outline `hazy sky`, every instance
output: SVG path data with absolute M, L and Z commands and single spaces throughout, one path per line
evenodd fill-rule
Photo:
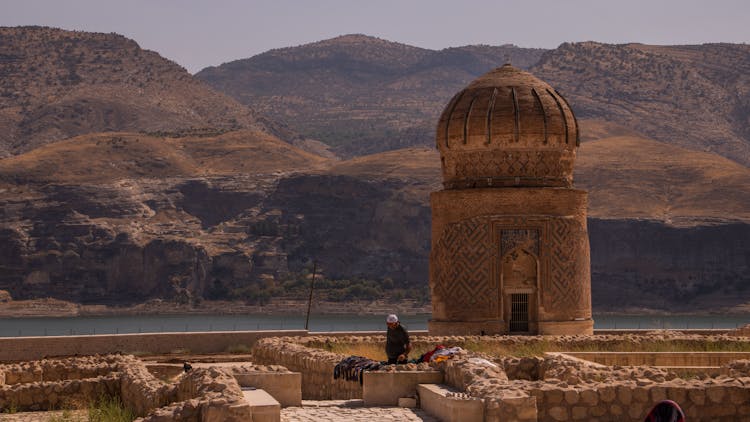
M 156 51 L 194 73 L 204 67 L 251 56 L 270 49 L 303 44 L 350 33 L 362 33 L 417 46 L 434 49 L 471 44 L 515 44 L 520 46 L 553 48 L 563 42 L 592 40 L 611 43 L 640 42 L 652 44 L 691 44 L 711 42 L 750 42 L 750 0 L 617 0 L 517 0 L 513 1 L 495 0 L 299 0 L 247 1 L 233 0 L 0 0 L 0 26 L 39 25 L 59 27 L 64 29 L 119 33 L 137 41 L 141 47 Z

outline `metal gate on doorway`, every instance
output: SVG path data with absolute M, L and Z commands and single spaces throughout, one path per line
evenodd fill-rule
M 529 332 L 529 294 L 522 293 L 520 294 L 511 294 L 511 312 L 509 324 L 509 332 Z

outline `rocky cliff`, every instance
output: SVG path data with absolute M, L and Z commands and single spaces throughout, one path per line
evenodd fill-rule
M 0 288 L 18 299 L 50 296 L 85 303 L 135 303 L 156 298 L 187 302 L 203 299 L 242 299 L 254 303 L 274 297 L 299 298 L 306 296 L 312 261 L 317 262 L 319 288 L 332 300 L 378 297 L 425 298 L 430 238 L 429 192 L 439 189 L 440 181 L 437 152 L 426 149 L 401 150 L 332 163 L 296 149 L 266 135 L 248 132 L 204 138 L 158 140 L 135 134 L 102 135 L 53 144 L 33 152 L 36 160 L 28 160 L 29 153 L 0 161 L 0 197 L 3 225 L 0 231 Z M 736 212 L 733 219 L 715 215 L 722 209 L 748 209 L 750 169 L 713 163 L 717 156 L 680 149 L 653 141 L 620 137 L 587 143 L 582 147 L 576 176 L 592 194 L 590 228 L 594 302 L 597 310 L 646 308 L 671 311 L 727 309 L 750 302 L 750 292 L 744 287 L 750 279 L 749 216 Z M 92 174 L 82 174 L 72 159 L 61 173 L 46 172 L 28 163 L 51 166 L 50 157 L 70 157 L 65 148 L 84 148 L 90 158 L 109 153 L 115 163 L 130 162 L 126 172 L 105 176 L 106 162 Z M 153 171 L 151 161 L 137 158 L 157 155 L 139 150 L 152 144 L 164 158 L 161 177 L 142 176 Z M 692 182 L 699 170 L 703 179 L 717 180 L 723 190 Z M 684 199 L 684 195 L 706 199 L 704 208 Z M 232 144 L 234 153 L 209 161 Z M 108 140 L 114 137 L 122 148 L 113 151 Z M 671 186 L 671 195 L 662 195 L 666 185 Z M 241 164 L 255 163 L 243 173 Z M 252 148 L 241 156 L 242 144 Z

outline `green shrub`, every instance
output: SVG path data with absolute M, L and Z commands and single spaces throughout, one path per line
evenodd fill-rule
M 133 411 L 126 408 L 118 397 L 105 396 L 101 396 L 97 401 L 91 404 L 88 410 L 88 418 L 89 422 L 131 422 L 135 419 L 135 415 Z
M 251 348 L 248 346 L 244 344 L 239 344 L 235 345 L 231 345 L 226 349 L 227 353 L 236 354 L 248 354 L 251 352 Z

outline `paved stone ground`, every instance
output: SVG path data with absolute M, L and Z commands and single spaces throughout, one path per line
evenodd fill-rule
M 301 407 L 289 407 L 281 410 L 281 422 L 374 422 L 385 421 L 440 422 L 435 418 L 430 416 L 420 409 L 412 409 L 396 407 L 363 407 L 362 400 L 310 401 L 304 400 Z M 11 414 L 0 414 L 0 422 L 46 422 L 55 421 L 66 422 L 84 422 L 88 420 L 88 413 L 85 409 L 78 411 L 68 411 L 64 416 L 62 411 L 44 412 L 26 412 Z
M 0 414 L 0 421 L 5 422 L 48 422 L 52 421 L 69 422 L 84 422 L 88 420 L 88 410 L 74 410 L 72 411 L 61 411 L 39 412 L 22 412 L 11 414 Z
M 396 407 L 363 407 L 361 400 L 310 401 L 303 400 L 302 407 L 289 407 L 281 410 L 281 422 L 318 422 L 322 421 L 341 422 L 411 421 L 439 422 L 439 420 L 430 416 L 420 409 L 412 409 Z

